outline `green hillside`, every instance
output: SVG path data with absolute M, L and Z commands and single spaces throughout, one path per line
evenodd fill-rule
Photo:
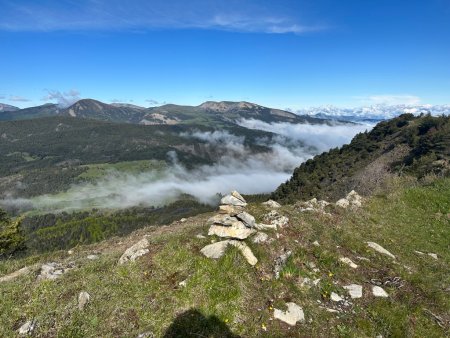
M 429 174 L 445 176 L 450 174 L 450 116 L 435 117 L 427 115 L 415 117 L 411 114 L 405 114 L 391 120 L 381 122 L 369 132 L 361 133 L 354 137 L 351 143 L 316 156 L 300 165 L 294 172 L 290 180 L 283 184 L 272 194 L 272 198 L 283 201 L 294 201 L 300 199 L 308 199 L 314 197 L 330 200 L 335 200 L 341 197 L 344 192 L 355 190 L 364 195 L 370 195 L 384 183 L 388 178 L 399 175 L 411 175 L 420 179 Z
M 147 227 L 124 237 L 118 237 L 93 245 L 78 245 L 70 251 L 60 251 L 0 261 L 0 336 L 15 337 L 19 328 L 28 321 L 36 323 L 32 336 L 39 337 L 310 337 L 444 337 L 448 335 L 450 306 L 448 294 L 450 257 L 448 248 L 450 197 L 450 179 L 437 179 L 425 185 L 398 178 L 391 182 L 389 191 L 364 201 L 363 206 L 356 210 L 328 207 L 327 213 L 302 212 L 294 205 L 286 205 L 277 211 L 289 218 L 289 225 L 276 231 L 267 231 L 270 241 L 258 244 L 247 241 L 259 261 L 255 267 L 250 266 L 236 248 L 229 249 L 221 259 L 204 258 L 199 249 L 211 243 L 212 237 L 198 238 L 198 234 L 207 234 L 206 220 L 211 213 L 190 218 L 183 222 L 175 222 L 167 227 Z M 292 327 L 273 317 L 275 309 L 286 310 L 286 302 L 294 302 L 302 307 L 306 319 Z M 141 240 L 148 235 L 151 250 L 134 262 L 118 265 L 119 258 L 127 248 Z M 56 280 L 37 280 L 42 264 L 53 262 L 68 269 Z M 288 249 L 293 253 L 281 268 L 279 280 L 274 276 L 274 261 Z M 254 202 L 246 208 L 260 222 L 269 210 Z M 354 283 L 362 286 L 362 298 L 351 299 L 343 286 Z M 395 255 L 393 259 L 368 248 L 367 240 L 378 243 Z M 78 298 L 81 291 L 90 294 L 90 301 L 80 311 Z M 371 289 L 380 284 L 387 294 L 387 298 L 373 297 Z M 357 268 L 352 268 L 341 261 L 344 256 L 357 263 Z M 332 301 L 332 293 L 340 295 L 344 300 Z M 14 271 L 22 271 L 15 277 L 3 278 Z

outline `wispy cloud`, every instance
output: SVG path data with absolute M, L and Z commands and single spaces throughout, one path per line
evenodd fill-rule
M 0 30 L 15 31 L 36 31 L 111 30 L 179 29 L 208 29 L 243 32 L 281 34 L 289 33 L 300 34 L 324 29 L 324 25 L 306 23 L 287 12 L 264 7 L 257 0 L 250 0 L 245 2 L 234 0 L 224 1 L 198 0 L 184 1 L 178 0 L 168 1 L 156 0 L 152 1 L 136 0 L 130 0 L 125 3 L 118 0 L 81 0 L 76 2 L 66 0 L 62 0 L 52 4 L 46 3 L 25 2 L 19 3 L 9 1 L 4 4 L 2 10 L 3 14 L 0 18 Z
M 31 100 L 27 98 L 20 96 L 15 95 L 11 95 L 9 98 L 9 101 L 14 102 L 30 102 Z
M 422 100 L 417 96 L 406 94 L 399 94 L 395 95 L 387 94 L 382 95 L 372 95 L 360 97 L 354 97 L 363 104 L 370 105 L 377 105 L 381 104 L 386 105 L 394 105 L 403 104 L 412 105 L 419 104 Z
M 72 89 L 66 92 L 62 92 L 55 90 L 45 90 L 47 91 L 47 95 L 45 95 L 42 99 L 42 101 L 56 101 L 59 106 L 63 107 L 67 107 L 71 105 L 80 99 L 80 94 L 78 90 Z

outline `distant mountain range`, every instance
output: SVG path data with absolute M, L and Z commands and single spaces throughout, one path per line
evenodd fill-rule
M 11 105 L 0 103 L 0 113 L 5 112 L 16 111 L 21 109 L 19 108 Z
M 219 127 L 234 124 L 242 119 L 257 119 L 268 123 L 279 122 L 323 124 L 323 119 L 306 115 L 302 116 L 286 111 L 270 108 L 247 102 L 231 102 L 227 101 L 219 102 L 208 101 L 198 106 L 184 106 L 172 104 L 167 104 L 162 106 L 146 108 L 133 105 L 116 103 L 108 104 L 92 99 L 83 99 L 66 108 L 62 108 L 55 104 L 50 104 L 22 109 L 15 107 L 9 108 L 5 105 L 6 109 L 0 111 L 0 121 L 20 120 L 56 116 L 68 116 L 114 122 L 150 125 L 163 125 L 192 124 Z
M 421 113 L 435 115 L 450 115 L 450 105 L 374 105 L 372 106 L 354 108 L 341 108 L 333 106 L 323 106 L 298 110 L 296 113 L 300 115 L 307 115 L 322 119 L 346 121 L 360 123 L 375 123 L 396 117 L 402 114 L 409 113 L 416 115 L 420 115 Z

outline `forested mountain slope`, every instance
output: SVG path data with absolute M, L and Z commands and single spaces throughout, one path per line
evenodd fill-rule
M 448 175 L 450 171 L 450 116 L 433 117 L 429 115 L 415 116 L 411 114 L 404 114 L 391 120 L 381 122 L 369 132 L 361 133 L 354 137 L 351 143 L 316 156 L 300 165 L 294 172 L 290 180 L 283 184 L 272 194 L 272 198 L 285 201 L 291 201 L 313 197 L 336 200 L 344 193 L 354 189 L 364 195 L 369 195 L 384 182 L 386 178 L 393 175 L 406 174 L 420 178 L 427 174 Z

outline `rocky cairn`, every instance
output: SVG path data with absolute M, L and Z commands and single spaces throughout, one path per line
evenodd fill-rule
M 226 239 L 221 241 L 213 243 L 204 247 L 201 251 L 206 257 L 218 259 L 223 256 L 229 245 L 236 247 L 242 254 L 249 264 L 254 265 L 258 262 L 250 248 L 244 241 L 246 239 L 256 234 L 260 228 L 256 222 L 254 217 L 244 210 L 247 204 L 244 198 L 236 191 L 232 191 L 231 194 L 224 196 L 221 200 L 221 204 L 218 210 L 218 214 L 210 218 L 207 222 L 210 227 L 208 233 L 209 236 L 217 236 Z

